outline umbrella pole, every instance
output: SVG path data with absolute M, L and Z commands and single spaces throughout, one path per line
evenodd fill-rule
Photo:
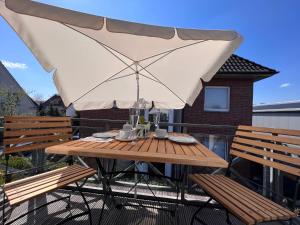
M 136 126 L 138 125 L 140 112 L 139 105 L 139 97 L 140 93 L 138 92 L 140 92 L 139 87 L 140 89 L 139 84 L 139 73 L 137 69 L 137 64 L 136 66 L 136 75 L 137 91 L 137 110 L 136 108 L 137 117 Z

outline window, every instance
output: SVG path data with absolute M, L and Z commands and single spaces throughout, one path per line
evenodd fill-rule
M 205 92 L 204 107 L 204 111 L 227 112 L 229 112 L 230 106 L 230 89 L 229 87 L 213 86 L 207 86 L 209 87 L 205 87 Z

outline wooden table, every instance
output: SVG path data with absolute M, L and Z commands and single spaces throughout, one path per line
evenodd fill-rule
M 67 155 L 88 157 L 103 158 L 115 159 L 132 160 L 148 162 L 170 163 L 174 164 L 207 167 L 227 168 L 228 164 L 227 162 L 213 152 L 208 149 L 202 144 L 198 143 L 186 145 L 187 144 L 179 144 L 166 140 L 159 140 L 150 135 L 149 139 L 141 139 L 133 143 L 131 142 L 122 142 L 115 140 L 105 143 L 81 141 L 81 140 L 72 141 L 46 148 L 47 153 Z

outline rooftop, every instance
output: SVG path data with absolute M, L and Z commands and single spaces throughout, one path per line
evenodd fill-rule
M 253 112 L 289 112 L 300 111 L 300 100 L 296 101 L 292 101 L 284 102 L 272 103 L 257 105 L 253 106 Z
M 217 74 L 219 76 L 225 77 L 232 76 L 240 76 L 242 75 L 243 77 L 252 78 L 256 81 L 272 76 L 278 73 L 279 72 L 274 69 L 272 69 L 261 65 L 257 63 L 244 58 L 237 55 L 233 54 L 223 65 L 220 69 Z

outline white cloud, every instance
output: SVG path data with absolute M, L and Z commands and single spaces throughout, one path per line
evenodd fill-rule
M 285 88 L 290 86 L 292 84 L 288 83 L 284 83 L 280 85 L 280 88 Z
M 6 68 L 11 69 L 19 69 L 24 70 L 28 68 L 28 66 L 26 64 L 17 62 L 13 62 L 5 60 L 1 60 L 2 63 Z

